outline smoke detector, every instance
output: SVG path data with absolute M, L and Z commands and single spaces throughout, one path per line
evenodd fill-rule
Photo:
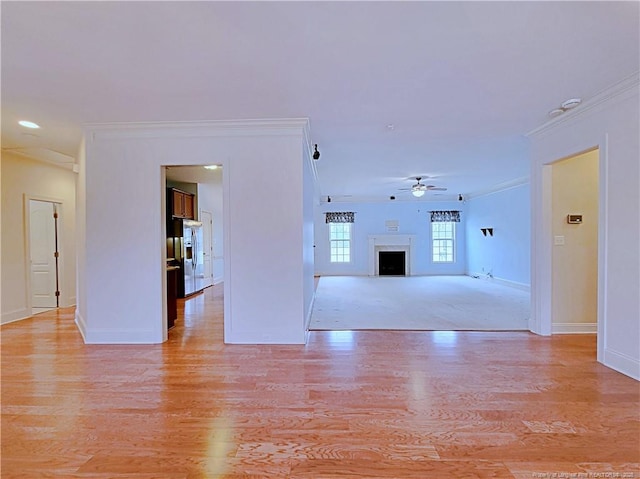
M 572 109 L 578 106 L 583 101 L 579 98 L 574 98 L 567 100 L 561 104 L 561 108 L 566 111 L 567 110 Z
M 561 108 L 555 108 L 548 113 L 549 117 L 554 118 L 560 115 L 565 112 L 565 110 Z
M 581 104 L 582 100 L 579 98 L 573 98 L 567 100 L 563 102 L 559 108 L 555 108 L 548 113 L 549 118 L 554 118 L 569 110 L 574 108 Z

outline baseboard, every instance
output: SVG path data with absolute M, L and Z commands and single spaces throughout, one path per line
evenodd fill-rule
M 93 329 L 87 329 L 86 325 L 83 331 L 81 327 L 81 332 L 86 344 L 158 344 L 163 342 L 161 337 L 158 341 L 151 339 L 156 334 L 156 330 L 144 329 Z
M 65 302 L 65 306 L 60 306 L 63 307 L 67 307 L 76 306 L 76 296 L 72 296 L 68 298 L 66 304 Z
M 225 344 L 244 344 L 257 345 L 261 344 L 280 345 L 305 345 L 305 342 L 307 333 L 306 331 L 301 334 L 292 334 L 288 332 L 285 334 L 276 336 L 271 332 L 242 331 L 240 332 L 233 332 L 224 339 Z
M 604 360 L 601 362 L 606 366 L 630 377 L 640 382 L 640 362 L 637 358 L 633 358 L 625 354 L 609 349 L 605 349 L 604 354 Z
M 0 324 L 6 324 L 17 321 L 25 319 L 32 316 L 31 311 L 25 308 L 20 309 L 8 312 L 2 313 Z
M 314 291 L 306 316 L 305 323 L 305 344 L 307 343 L 308 337 L 309 327 L 312 316 L 314 303 L 315 303 L 316 296 L 316 292 Z
M 530 285 L 528 284 L 517 282 L 496 277 L 489 277 L 484 273 L 478 273 L 470 272 L 465 275 L 478 279 L 488 281 L 507 286 L 515 288 L 523 291 L 530 292 Z
M 213 285 L 217 285 L 218 284 L 223 283 L 224 279 L 224 277 L 222 276 L 218 277 L 214 277 L 213 280 Z
M 597 323 L 552 323 L 552 334 L 597 334 Z
M 84 319 L 77 308 L 76 307 L 75 316 L 75 322 L 82 337 L 84 342 L 86 343 L 86 323 Z
M 349 277 L 353 276 L 354 277 L 370 277 L 368 273 L 337 273 L 333 272 L 327 273 L 316 273 L 318 272 L 314 273 L 314 278 L 322 277 L 326 276 L 330 277 L 334 277 L 336 276 L 341 277 L 345 276 Z

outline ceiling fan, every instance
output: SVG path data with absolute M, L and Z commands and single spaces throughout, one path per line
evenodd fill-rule
M 400 188 L 400 190 L 410 190 L 414 196 L 419 197 L 423 196 L 426 191 L 445 191 L 448 189 L 443 187 L 438 187 L 434 185 L 426 185 L 421 182 L 422 177 L 418 176 L 413 178 L 417 182 L 408 188 Z

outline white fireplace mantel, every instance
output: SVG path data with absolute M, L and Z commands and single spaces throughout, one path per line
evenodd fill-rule
M 379 276 L 379 271 L 378 256 L 379 251 L 405 251 L 405 271 L 407 276 L 412 275 L 412 264 L 414 256 L 414 251 L 416 235 L 397 235 L 370 235 L 368 238 L 368 258 L 369 276 Z

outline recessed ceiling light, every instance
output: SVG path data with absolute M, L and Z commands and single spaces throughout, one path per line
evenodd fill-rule
M 206 169 L 211 170 L 215 170 L 219 168 L 219 165 L 208 165 L 203 167 Z
M 21 126 L 28 128 L 36 129 L 41 127 L 39 125 L 33 122 L 24 120 L 22 120 L 18 122 Z
M 571 109 L 576 107 L 580 104 L 582 100 L 579 98 L 574 98 L 567 100 L 561 104 L 561 108 L 565 110 Z
M 395 129 L 395 125 L 391 123 L 386 125 L 386 128 L 391 131 Z

